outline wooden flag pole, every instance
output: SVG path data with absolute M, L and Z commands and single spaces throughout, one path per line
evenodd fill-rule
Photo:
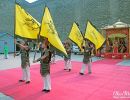
M 39 43 L 40 35 L 38 35 L 37 46 L 34 53 L 33 61 L 34 61 L 36 57 L 37 49 L 39 49 Z
M 14 58 L 16 55 L 16 48 L 15 45 L 16 47 L 15 43 L 16 39 L 15 38 L 15 32 L 16 20 L 16 0 L 15 0 L 14 5 L 15 5 L 14 8 Z
M 39 33 L 37 37 L 38 37 L 37 42 L 37 50 L 39 45 L 40 40 L 40 36 L 41 28 L 42 25 L 39 27 Z M 33 56 L 33 62 L 35 60 L 37 51 L 35 48 L 34 58 Z M 43 17 L 45 10 L 45 8 L 44 11 L 42 15 Z M 41 18 L 41 22 L 42 24 L 42 19 Z M 46 8 L 46 3 L 45 6 Z

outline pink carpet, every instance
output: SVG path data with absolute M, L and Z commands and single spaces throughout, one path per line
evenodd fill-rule
M 125 67 L 117 66 L 116 64 L 122 60 L 118 60 L 107 59 L 99 61 L 93 63 L 92 69 L 93 71 L 91 75 L 87 74 L 87 69 L 85 75 L 82 76 L 78 74 L 82 64 L 81 62 L 72 62 L 72 64 L 73 68 L 71 72 L 68 72 L 63 70 L 64 66 L 64 62 L 63 61 L 59 61 L 55 64 L 51 65 L 51 70 L 52 88 L 52 92 L 48 93 L 41 92 L 42 88 L 42 81 L 41 77 L 39 73 L 39 65 L 35 65 L 31 66 L 31 82 L 30 84 L 20 83 L 17 81 L 20 79 L 21 75 L 21 69 L 19 68 L 7 70 L 0 71 L 0 92 L 1 92 L 12 97 L 16 100 L 115 100 L 112 95 L 116 95 L 118 97 L 120 96 L 115 94 L 115 92 L 119 92 L 121 93 L 124 91 L 128 91 L 130 94 L 130 67 Z M 130 100 L 130 98 L 121 98 L 117 100 Z

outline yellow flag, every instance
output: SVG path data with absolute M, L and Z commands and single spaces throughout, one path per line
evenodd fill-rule
M 85 34 L 85 38 L 86 38 L 92 42 L 94 44 L 95 44 L 96 49 L 99 49 L 102 45 L 104 43 L 105 39 L 96 29 L 96 27 L 95 29 L 89 21 L 88 21 L 86 30 Z
M 73 25 L 69 35 L 69 37 L 73 42 L 77 44 L 81 51 L 83 51 L 82 46 L 83 46 L 83 42 L 84 40 L 82 35 L 76 23 L 73 23 Z
M 48 40 L 51 44 L 52 45 L 56 48 L 62 52 L 67 55 L 66 51 L 59 37 L 54 25 L 51 15 L 48 8 L 46 7 L 45 9 L 44 16 L 43 16 L 41 28 L 40 35 L 44 37 L 48 38 Z
M 15 15 L 16 13 L 15 18 L 15 35 L 19 36 L 23 38 L 36 39 L 37 39 L 37 36 L 39 32 L 40 27 L 40 23 L 35 19 L 28 13 L 20 6 L 17 4 L 15 6 Z

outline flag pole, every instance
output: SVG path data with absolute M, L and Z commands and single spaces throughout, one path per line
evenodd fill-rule
M 14 5 L 15 5 L 14 8 L 14 59 L 16 54 L 16 50 L 15 39 L 15 32 L 16 20 L 16 0 L 15 0 Z
M 40 25 L 39 32 L 38 36 L 36 37 L 38 38 L 37 41 L 37 47 L 34 53 L 33 62 L 35 60 L 37 52 L 37 50 L 36 50 L 37 49 L 38 49 L 38 46 L 40 41 L 40 37 L 41 27 L 42 25 Z M 42 16 L 43 18 L 45 10 L 46 6 L 46 2 L 45 4 L 44 10 Z M 41 24 L 42 24 L 42 19 L 41 20 Z
M 36 57 L 37 50 L 39 47 L 39 43 L 40 35 L 39 33 L 38 35 L 37 38 L 38 36 L 37 42 L 37 46 L 34 53 L 33 61 L 34 61 Z M 39 32 L 40 34 L 40 29 L 39 28 Z

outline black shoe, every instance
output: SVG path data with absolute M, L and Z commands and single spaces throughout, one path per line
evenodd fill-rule
M 51 91 L 49 90 L 44 91 L 47 93 Z
M 71 70 L 72 69 L 69 69 L 69 73 Z
M 29 84 L 30 82 L 31 81 L 27 81 L 26 84 Z
M 25 82 L 25 80 L 19 80 L 19 82 Z
M 46 89 L 43 89 L 42 92 L 46 91 Z
M 68 69 L 63 69 L 66 70 Z
M 88 74 L 91 74 L 93 72 L 88 72 Z
M 85 74 L 80 72 L 80 73 L 78 74 L 83 75 Z

